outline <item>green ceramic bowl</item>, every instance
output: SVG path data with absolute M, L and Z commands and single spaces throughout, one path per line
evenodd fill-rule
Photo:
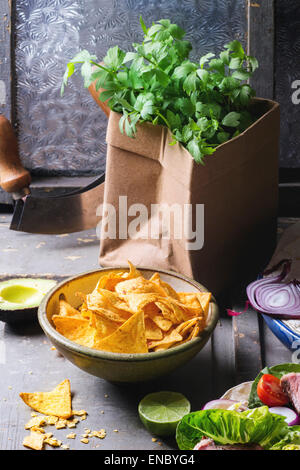
M 219 312 L 214 298 L 211 303 L 206 327 L 202 332 L 200 336 L 188 342 L 164 351 L 153 352 L 144 354 L 125 354 L 105 352 L 82 346 L 66 338 L 56 331 L 51 321 L 51 317 L 58 311 L 59 296 L 63 294 L 68 302 L 73 306 L 78 307 L 81 300 L 74 294 L 77 292 L 90 293 L 95 287 L 100 275 L 108 271 L 124 269 L 123 267 L 105 268 L 80 274 L 70 278 L 56 285 L 44 298 L 38 310 L 38 320 L 43 330 L 60 353 L 78 367 L 91 374 L 112 382 L 140 382 L 154 379 L 167 374 L 191 359 L 204 347 L 212 333 L 218 320 Z M 168 283 L 178 292 L 204 292 L 208 290 L 197 282 L 182 275 L 164 270 L 138 267 L 145 278 L 150 278 L 154 272 L 159 272 L 162 279 Z

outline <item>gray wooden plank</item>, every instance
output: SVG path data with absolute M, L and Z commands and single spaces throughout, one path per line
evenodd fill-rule
M 234 338 L 236 354 L 236 383 L 252 380 L 262 368 L 261 348 L 260 346 L 258 322 L 256 317 L 256 313 L 249 314 L 243 318 L 239 317 L 233 319 Z
M 99 241 L 96 234 L 96 229 L 71 234 L 55 235 L 46 235 L 32 234 L 10 231 L 9 228 L 11 218 L 11 214 L 0 214 L 0 273 L 13 274 L 37 274 L 48 273 L 54 275 L 69 275 L 76 274 L 99 267 L 98 259 L 99 245 Z
M 239 316 L 233 317 L 233 329 L 235 353 L 235 369 L 236 383 L 252 380 L 262 368 L 262 352 L 260 340 L 260 335 L 258 318 L 257 314 L 253 309 L 249 308 L 246 313 Z M 246 294 L 244 286 L 240 286 L 233 294 L 235 299 L 232 309 L 238 312 L 243 310 L 245 306 Z
M 250 81 L 251 86 L 256 90 L 257 96 L 272 99 L 274 96 L 274 0 L 248 0 L 248 54 L 257 57 L 259 64 L 259 68 Z
M 212 338 L 212 347 L 213 377 L 213 391 L 212 398 L 216 398 L 221 396 L 230 388 L 235 385 L 235 355 L 233 339 L 232 320 L 231 318 L 223 316 L 220 319 L 217 325 Z

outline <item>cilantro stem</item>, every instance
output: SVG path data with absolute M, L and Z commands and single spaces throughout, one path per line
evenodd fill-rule
M 92 61 L 90 61 L 90 63 L 102 69 L 108 73 L 111 74 L 116 74 L 116 71 L 111 71 L 113 70 L 108 69 L 100 64 L 96 62 Z
M 160 113 L 158 111 L 156 112 L 157 116 L 158 116 L 164 121 L 167 126 L 167 127 L 171 129 L 171 127 L 169 123 L 165 117 Z

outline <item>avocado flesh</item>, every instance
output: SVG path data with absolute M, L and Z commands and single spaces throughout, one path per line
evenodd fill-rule
M 23 310 L 37 308 L 45 295 L 49 290 L 53 288 L 56 283 L 54 280 L 42 279 L 21 278 L 17 279 L 13 279 L 6 281 L 0 282 L 0 311 L 10 311 Z

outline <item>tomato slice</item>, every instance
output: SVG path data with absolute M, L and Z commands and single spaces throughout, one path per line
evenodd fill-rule
M 270 374 L 264 374 L 260 379 L 257 386 L 257 394 L 260 400 L 266 405 L 270 407 L 278 406 L 282 406 L 286 405 L 289 401 L 288 397 L 282 390 L 280 384 L 280 380 L 276 377 Z

